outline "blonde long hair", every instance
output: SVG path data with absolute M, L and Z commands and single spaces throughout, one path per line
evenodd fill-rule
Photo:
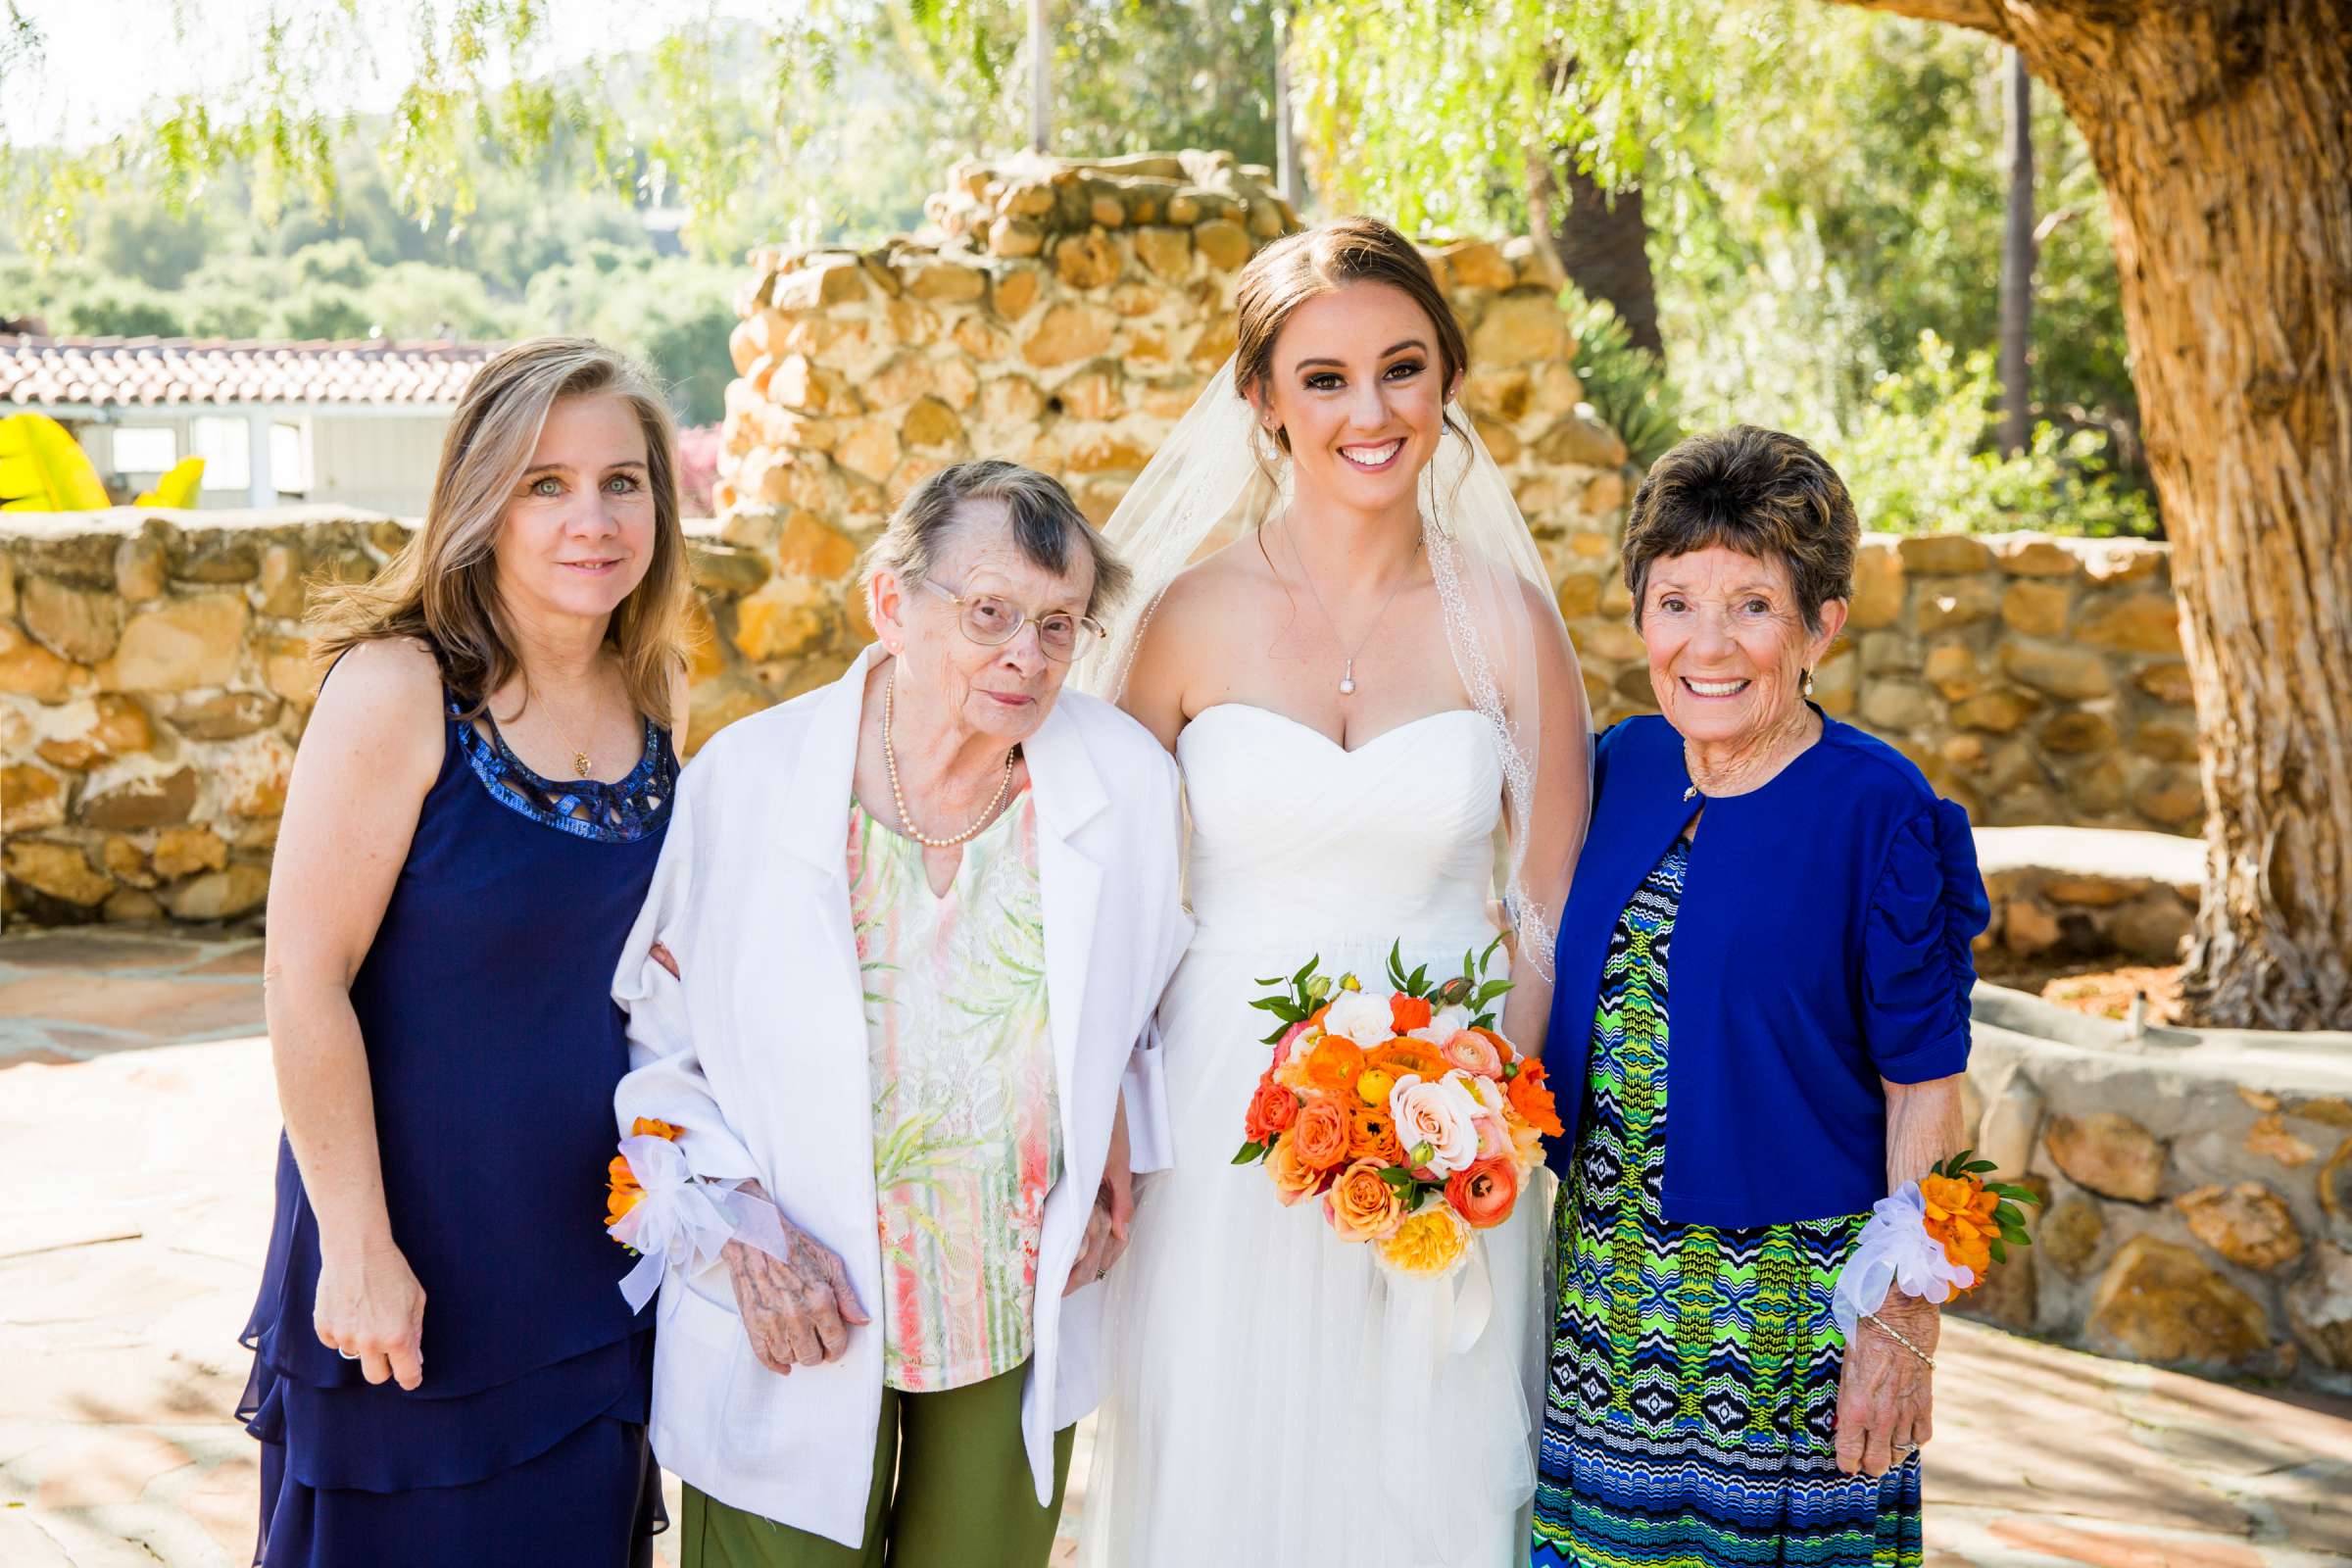
M 671 682 L 684 663 L 684 599 L 689 583 L 676 472 L 674 423 L 653 375 L 627 357 L 591 338 L 547 336 L 518 342 L 488 361 L 468 383 L 446 433 L 422 528 L 370 582 L 322 586 L 309 619 L 316 649 L 328 662 L 360 643 L 394 637 L 416 637 L 431 648 L 446 682 L 476 713 L 522 667 L 515 631 L 497 588 L 494 549 L 514 487 L 526 471 L 552 406 L 562 397 L 611 393 L 629 403 L 644 432 L 656 522 L 652 562 L 643 579 L 613 612 L 607 632 L 634 707 L 660 725 L 670 725 Z

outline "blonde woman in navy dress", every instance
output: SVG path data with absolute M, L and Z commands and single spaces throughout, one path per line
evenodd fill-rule
M 241 1413 L 264 1448 L 258 1562 L 271 1568 L 551 1563 L 597 1568 L 648 1563 L 660 1497 L 646 1441 L 652 1339 L 615 1288 L 630 1259 L 603 1233 L 603 1182 L 626 1040 L 607 981 L 644 896 L 667 823 L 685 684 L 678 633 L 686 577 L 669 416 L 651 378 L 599 343 L 543 338 L 512 347 L 477 372 L 452 420 L 421 533 L 374 584 L 339 591 L 315 628 L 335 661 L 298 754 L 272 872 L 266 974 L 268 1016 L 285 1123 L 270 1252 L 245 1342 L 257 1353 Z

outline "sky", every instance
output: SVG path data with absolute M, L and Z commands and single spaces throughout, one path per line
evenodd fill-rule
M 363 40 L 365 47 L 319 63 L 318 90 L 338 107 L 372 113 L 389 108 L 408 73 L 416 13 L 448 15 L 457 0 L 13 0 L 14 7 L 41 35 L 42 55 L 36 65 L 9 64 L 0 101 L 0 139 L 13 146 L 57 142 L 82 147 L 131 128 L 153 99 L 192 92 L 216 114 L 231 113 L 246 100 L 261 59 L 261 40 L 272 17 L 291 23 L 297 37 L 345 11 L 357 12 L 359 27 L 338 34 Z M 703 17 L 759 18 L 801 9 L 801 0 L 550 0 L 552 45 L 541 64 L 552 70 L 597 54 L 647 45 L 668 27 Z M 0 0 L 0 21 L 12 1 Z

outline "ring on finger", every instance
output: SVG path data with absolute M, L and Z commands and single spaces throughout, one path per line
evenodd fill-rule
M 343 1359 L 349 1361 L 356 1361 L 360 1359 L 358 1354 L 347 1349 L 339 1349 L 337 1353 Z

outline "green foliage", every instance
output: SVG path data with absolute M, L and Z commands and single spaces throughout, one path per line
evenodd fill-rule
M 1679 393 L 1657 357 L 1633 343 L 1627 327 L 1606 301 L 1588 300 L 1571 284 L 1564 292 L 1562 301 L 1577 345 L 1575 367 L 1592 410 L 1621 435 L 1634 462 L 1646 468 L 1685 435 Z
M 1963 358 L 1932 332 L 1921 334 L 1915 367 L 1883 377 L 1851 433 L 1821 444 L 1848 487 L 1866 528 L 1896 532 L 1996 532 L 2022 528 L 2095 536 L 2155 534 L 2155 516 L 2144 493 L 2119 485 L 2100 461 L 2097 438 L 2085 430 L 2063 434 L 2046 421 L 2038 424 L 2027 450 L 2004 459 L 1987 448 L 1995 417 L 1996 387 L 1990 354 L 1981 350 Z

